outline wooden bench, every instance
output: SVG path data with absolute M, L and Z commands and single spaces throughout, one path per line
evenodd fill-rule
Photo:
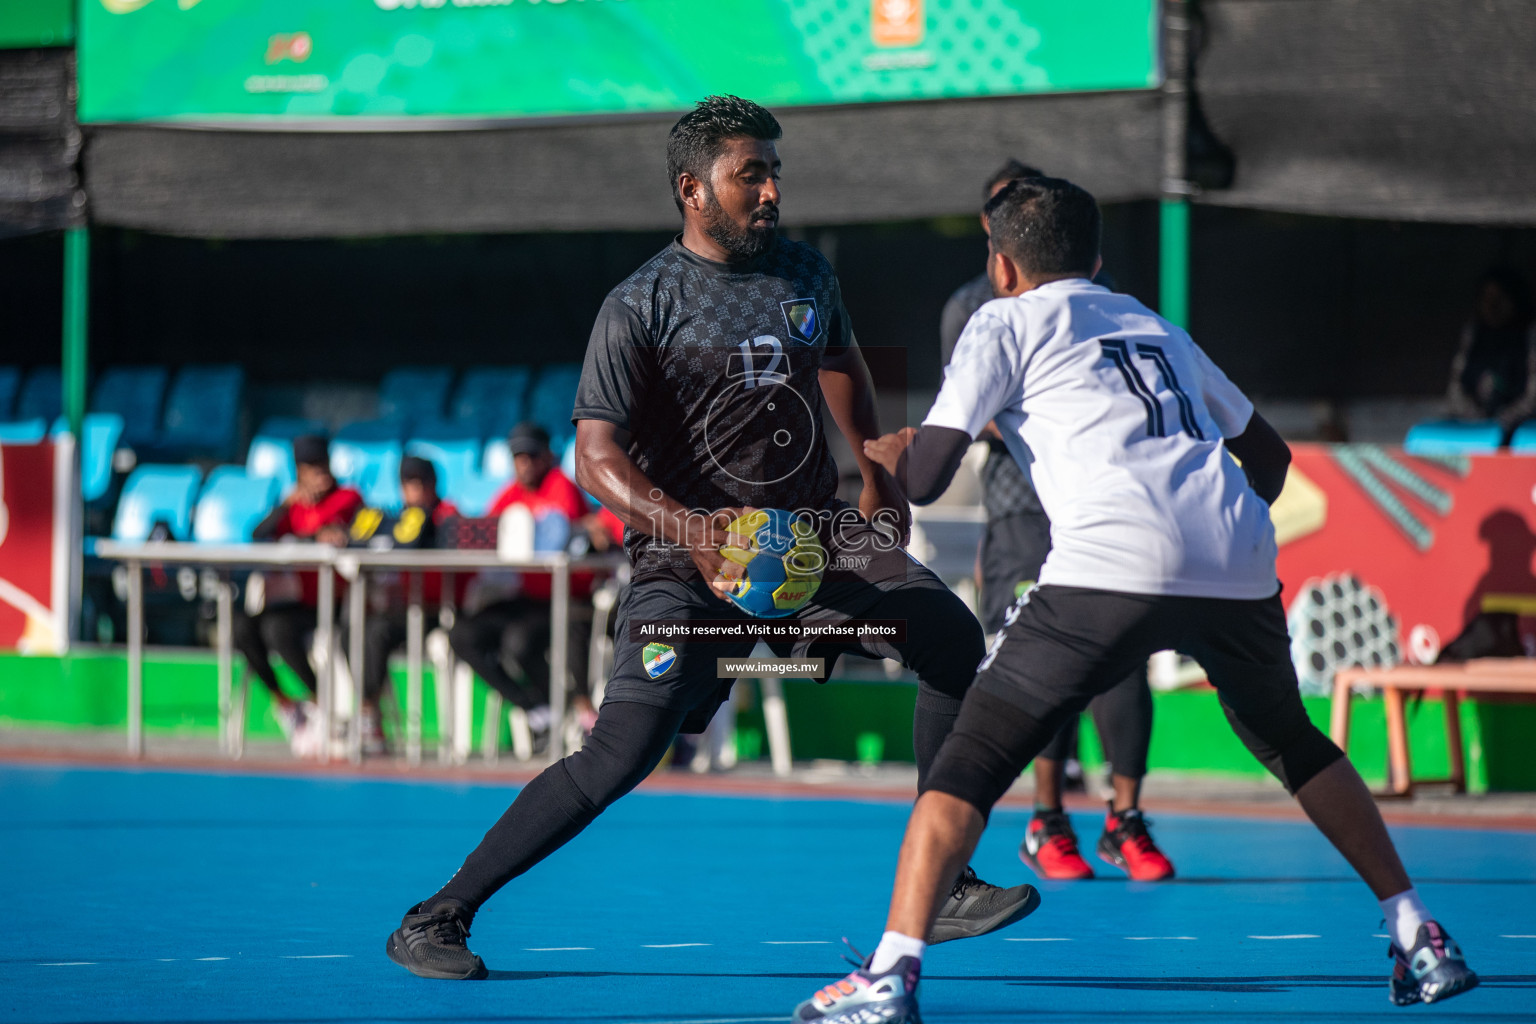
M 1331 739 L 1347 751 L 1353 688 L 1358 685 L 1377 687 L 1383 691 L 1388 742 L 1389 790 L 1379 795 L 1402 797 L 1411 796 L 1415 784 L 1451 784 L 1457 793 L 1466 791 L 1466 773 L 1459 718 L 1459 703 L 1461 694 L 1515 694 L 1536 695 L 1536 659 L 1510 658 L 1485 658 L 1461 664 L 1433 666 L 1399 666 L 1391 668 L 1353 668 L 1339 671 L 1335 677 L 1331 709 Z M 1446 779 L 1416 779 L 1412 778 L 1404 695 L 1438 689 L 1443 695 L 1450 774 Z

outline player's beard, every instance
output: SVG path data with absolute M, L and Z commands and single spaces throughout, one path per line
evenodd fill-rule
M 705 233 L 729 255 L 731 262 L 745 262 L 761 256 L 771 248 L 776 237 L 777 207 L 772 204 L 764 204 L 751 213 L 745 226 L 735 224 L 725 212 L 711 189 L 706 189 L 706 204 L 703 211 Z M 752 221 L 764 216 L 772 218 L 767 228 L 753 228 Z

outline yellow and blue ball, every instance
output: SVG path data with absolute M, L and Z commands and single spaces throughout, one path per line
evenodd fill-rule
M 755 617 L 776 618 L 793 615 L 810 601 L 819 587 L 827 564 L 826 551 L 817 536 L 813 522 L 780 509 L 756 509 L 737 518 L 726 529 L 744 544 L 723 546 L 720 553 L 743 570 L 725 596 L 737 607 Z

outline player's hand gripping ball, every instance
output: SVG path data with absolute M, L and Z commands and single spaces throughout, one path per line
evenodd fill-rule
M 716 582 L 725 597 L 748 614 L 762 618 L 777 618 L 793 615 L 808 603 L 819 588 L 827 562 L 826 553 L 811 522 L 802 520 L 781 509 L 755 509 L 740 515 L 726 528 L 733 540 L 719 549 L 727 561 L 727 572 Z

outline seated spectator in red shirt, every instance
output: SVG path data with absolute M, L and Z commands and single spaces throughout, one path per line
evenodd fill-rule
M 504 698 L 525 711 L 537 744 L 542 744 L 550 726 L 548 653 L 551 633 L 551 578 L 548 573 L 522 572 L 520 593 L 459 617 L 448 635 L 453 652 Z M 489 515 L 499 515 L 515 505 L 527 507 L 536 517 L 556 513 L 573 525 L 589 523 L 591 510 L 582 492 L 558 467 L 547 430 L 531 422 L 515 426 L 509 438 L 516 478 L 492 503 Z M 593 582 L 591 573 L 574 573 L 571 579 L 569 667 L 576 686 L 572 706 L 587 720 L 594 715 L 587 688 L 587 658 L 591 621 L 590 595 Z
M 317 586 L 314 572 L 297 574 L 295 593 L 278 597 L 280 574 L 269 574 L 266 605 L 256 616 L 237 611 L 233 619 L 233 645 L 245 656 L 250 668 L 272 694 L 275 715 L 285 736 L 296 743 L 301 740 L 314 707 L 310 699 L 301 704 L 283 692 L 271 664 L 270 651 L 276 651 L 313 697 L 317 684 L 304 641 L 316 626 Z M 254 541 L 277 541 L 288 537 L 346 546 L 348 526 L 365 501 L 356 490 L 339 486 L 330 470 L 328 444 L 323 437 L 308 435 L 293 440 L 297 477 L 296 487 L 253 529 Z
M 385 526 L 382 517 L 372 518 L 364 530 L 363 516 L 359 516 L 352 531 L 353 541 L 372 547 L 429 548 L 447 546 L 449 531 L 443 527 L 459 514 L 455 506 L 438 495 L 436 467 L 427 459 L 407 455 L 400 463 L 400 480 L 403 509 L 393 524 Z M 370 754 L 386 753 L 378 703 L 387 679 L 389 656 L 407 642 L 408 577 L 403 573 L 392 580 L 396 585 L 386 590 L 388 601 L 384 612 L 369 615 L 364 633 L 362 720 L 364 752 Z M 441 572 L 423 572 L 421 596 L 424 608 L 430 609 L 441 604 L 443 579 Z M 467 574 L 460 574 L 458 579 L 467 583 Z

